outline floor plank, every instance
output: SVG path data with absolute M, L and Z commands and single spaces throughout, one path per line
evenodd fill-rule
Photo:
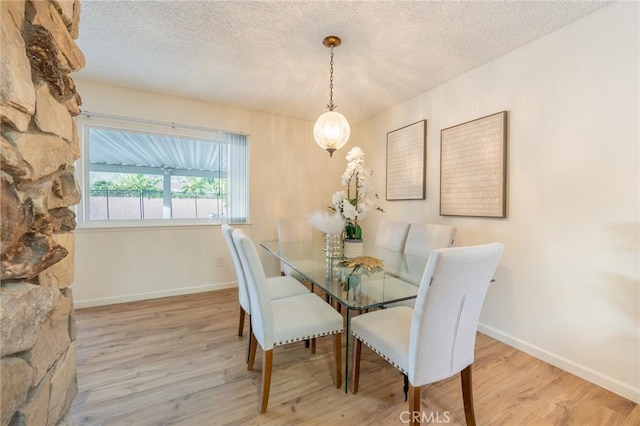
M 364 346 L 362 356 L 359 394 L 347 394 L 335 388 L 332 364 L 332 337 L 318 339 L 316 354 L 312 354 L 302 343 L 274 348 L 272 384 L 268 412 L 262 415 L 258 413 L 262 358 L 262 352 L 258 349 L 254 371 L 247 371 L 245 361 L 248 327 L 245 323 L 245 337 L 237 337 L 238 306 L 236 290 L 228 289 L 218 291 L 77 310 L 78 342 L 77 358 L 79 391 L 72 408 L 74 425 L 100 426 L 109 425 L 326 425 L 330 424 L 401 425 L 409 404 L 404 402 L 402 374 Z M 482 334 L 478 334 L 474 370 L 474 392 L 477 422 L 481 425 L 616 425 L 627 426 L 640 424 L 640 409 L 638 405 Z M 431 423 L 465 425 L 459 376 L 423 387 L 421 406 Z

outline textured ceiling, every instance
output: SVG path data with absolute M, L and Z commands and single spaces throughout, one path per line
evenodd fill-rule
M 102 1 L 82 0 L 79 45 L 87 59 L 87 67 L 74 75 L 80 79 L 93 80 L 227 105 L 313 120 L 324 111 L 329 99 L 329 49 L 321 44 L 326 35 L 336 35 L 342 38 L 342 45 L 334 50 L 334 102 L 352 124 L 363 120 L 505 54 L 608 4 L 602 1 L 435 2 L 429 1 Z

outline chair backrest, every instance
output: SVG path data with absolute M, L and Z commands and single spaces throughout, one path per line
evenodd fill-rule
M 273 348 L 273 315 L 271 305 L 271 300 L 263 267 L 253 243 L 240 229 L 235 229 L 232 235 L 245 272 L 245 275 L 251 308 L 251 322 L 253 334 L 263 350 L 269 350 Z
M 278 240 L 282 242 L 297 241 L 311 241 L 313 238 L 313 228 L 309 225 L 305 219 L 299 218 L 293 218 L 289 219 L 278 219 L 277 224 Z
M 436 249 L 430 254 L 415 303 L 410 336 L 408 366 L 409 380 L 415 386 L 421 386 L 452 376 L 473 363 L 476 333 L 481 310 L 488 287 L 504 250 L 504 245 L 499 242 L 477 246 Z
M 238 289 L 239 303 L 245 312 L 250 315 L 251 313 L 251 309 L 245 275 L 242 263 L 234 241 L 232 235 L 234 228 L 227 224 L 222 224 L 221 229 L 225 240 L 232 258 L 233 263 L 235 268 L 238 282 Z
M 409 228 L 404 251 L 405 253 L 422 257 L 428 257 L 431 250 L 435 249 L 452 247 L 456 232 L 456 228 L 452 226 L 435 224 L 416 223 L 412 223 Z
M 388 221 L 383 219 L 379 223 L 375 241 L 375 246 L 397 251 L 403 251 L 405 246 L 406 241 L 409 228 L 409 224 L 405 222 L 393 221 Z

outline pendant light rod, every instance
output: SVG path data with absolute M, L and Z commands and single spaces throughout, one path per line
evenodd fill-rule
M 341 39 L 336 36 L 327 36 L 323 41 L 323 46 L 331 48 L 330 59 L 330 79 L 329 104 L 326 106 L 329 111 L 333 111 L 336 107 L 333 103 L 333 73 L 334 55 L 333 51 L 334 47 L 338 47 L 341 43 Z

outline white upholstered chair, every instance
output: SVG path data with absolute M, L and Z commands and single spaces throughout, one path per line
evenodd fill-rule
M 380 221 L 376 234 L 375 246 L 401 252 L 404 250 L 405 245 L 409 228 L 409 224 L 405 222 L 395 221 L 389 221 L 384 219 Z
M 472 369 L 475 341 L 479 317 L 487 289 L 504 250 L 504 244 L 493 243 L 478 246 L 437 249 L 430 254 L 420 286 L 414 309 L 403 306 L 376 311 L 355 317 L 351 321 L 351 332 L 354 336 L 353 381 L 351 388 L 354 394 L 358 391 L 361 349 L 363 343 L 388 361 L 406 375 L 409 385 L 409 408 L 412 424 L 420 421 L 420 390 L 421 386 L 448 378 L 460 372 L 466 422 L 470 426 L 475 424 L 472 391 Z
M 223 224 L 221 227 L 222 232 L 232 258 L 238 281 L 238 293 L 240 309 L 238 336 L 243 336 L 245 313 L 251 316 L 251 306 L 249 300 L 249 292 L 247 288 L 246 275 L 244 270 L 234 241 L 232 235 L 234 228 L 227 224 Z M 279 276 L 277 277 L 267 278 L 264 283 L 268 289 L 267 293 L 271 300 L 276 300 L 297 295 L 309 293 L 309 289 L 293 278 L 286 276 Z M 251 332 L 249 338 L 251 341 Z
M 408 232 L 404 248 L 404 252 L 408 254 L 423 257 L 428 257 L 431 250 L 435 249 L 451 247 L 455 238 L 456 228 L 452 226 L 446 225 L 419 223 L 411 223 Z
M 262 414 L 267 410 L 270 388 L 274 347 L 282 345 L 329 335 L 334 335 L 334 347 L 336 384 L 339 389 L 342 383 L 341 366 L 341 342 L 343 330 L 343 317 L 314 293 L 310 293 L 272 301 L 268 294 L 264 271 L 253 243 L 241 230 L 235 229 L 232 235 L 245 271 L 251 309 L 252 332 L 254 336 L 251 343 L 248 370 L 253 369 L 257 344 L 264 350 L 263 359 L 261 395 L 259 408 Z

